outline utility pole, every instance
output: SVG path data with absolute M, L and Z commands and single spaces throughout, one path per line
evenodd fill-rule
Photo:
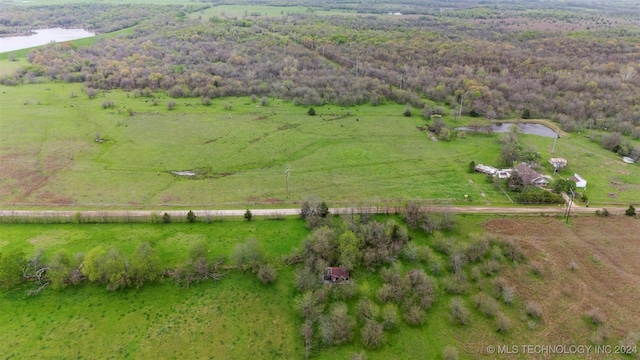
M 566 219 L 566 223 L 568 223 L 570 215 L 571 207 L 572 207 L 573 199 L 575 198 L 575 194 L 573 190 L 571 188 L 570 190 L 571 194 L 568 209 Z
M 291 169 L 290 165 L 287 165 L 285 170 L 286 182 L 286 194 L 287 198 L 288 198 L 290 194 L 289 191 L 289 185 L 290 173 Z
M 559 126 L 557 126 L 556 129 L 556 136 L 554 140 L 553 147 L 551 152 L 552 154 L 555 153 L 555 149 L 558 137 L 559 137 Z

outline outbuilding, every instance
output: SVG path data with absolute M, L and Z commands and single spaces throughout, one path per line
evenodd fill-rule
M 574 176 L 573 176 L 569 179 L 573 181 L 576 183 L 576 188 L 586 189 L 587 183 L 587 181 L 578 174 L 574 172 Z

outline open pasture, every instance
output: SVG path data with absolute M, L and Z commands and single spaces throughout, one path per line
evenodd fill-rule
M 233 246 L 251 236 L 256 238 L 279 269 L 277 282 L 269 286 L 262 285 L 253 274 L 231 271 L 221 282 L 196 284 L 187 289 L 175 286 L 167 279 L 140 288 L 110 292 L 97 285 L 81 285 L 61 290 L 47 289 L 36 297 L 28 297 L 23 288 L 0 292 L 0 350 L 9 358 L 34 357 L 166 358 L 203 357 L 239 359 L 251 356 L 262 358 L 303 358 L 304 343 L 299 333 L 301 321 L 295 310 L 296 291 L 293 285 L 295 267 L 284 265 L 278 258 L 296 248 L 309 233 L 300 219 L 283 220 L 233 221 L 187 224 L 76 224 L 58 225 L 0 224 L 0 252 L 19 247 L 29 254 L 41 247 L 49 257 L 59 248 L 80 253 L 100 244 L 130 253 L 139 241 L 151 241 L 158 250 L 163 262 L 170 265 L 184 262 L 190 245 L 203 240 L 214 254 L 228 256 Z M 638 290 L 634 287 L 640 275 L 637 263 L 637 238 L 638 220 L 625 217 L 604 218 L 580 217 L 568 225 L 556 218 L 493 218 L 474 216 L 457 216 L 458 229 L 444 235 L 466 244 L 479 234 L 515 241 L 526 254 L 526 260 L 516 265 L 504 263 L 498 278 L 484 275 L 470 283 L 462 295 L 450 295 L 446 283 L 448 270 L 434 276 L 438 284 L 437 299 L 427 314 L 426 325 L 413 327 L 403 323 L 395 330 L 388 332 L 385 344 L 376 350 L 362 348 L 359 333 L 351 343 L 337 347 L 313 346 L 312 357 L 320 359 L 350 358 L 354 353 L 365 352 L 369 359 L 439 358 L 447 346 L 456 347 L 460 359 L 495 358 L 486 352 L 487 345 L 518 344 L 615 344 L 639 327 L 637 312 Z M 499 303 L 498 307 L 511 321 L 511 330 L 505 333 L 496 332 L 495 320 L 473 307 L 474 295 L 480 293 L 492 294 L 499 280 L 514 290 L 512 304 Z M 378 273 L 358 270 L 354 275 L 359 294 L 373 299 L 381 285 Z M 449 305 L 452 297 L 459 297 L 470 310 L 467 326 L 451 321 Z M 411 231 L 415 245 L 437 248 L 438 236 L 429 236 L 419 231 Z M 528 301 L 536 301 L 542 310 L 539 318 L 528 316 L 525 309 Z M 595 326 L 587 315 L 595 308 L 600 310 L 600 325 Z M 430 266 L 402 261 L 404 270 L 422 266 L 431 274 Z M 605 339 L 596 336 L 603 328 L 607 330 Z M 355 312 L 355 302 L 350 301 L 350 312 Z M 442 253 L 435 252 L 436 258 L 446 259 Z M 463 281 L 474 277 L 472 269 Z
M 247 97 L 213 99 L 211 106 L 204 106 L 199 99 L 173 99 L 161 96 L 154 107 L 152 98 L 138 97 L 119 91 L 101 93 L 89 100 L 79 85 L 48 83 L 34 85 L 0 88 L 0 105 L 3 114 L 0 126 L 0 162 L 4 170 L 1 176 L 0 202 L 6 205 L 29 206 L 71 205 L 79 207 L 140 206 L 154 207 L 187 206 L 201 207 L 259 203 L 266 204 L 292 204 L 312 194 L 336 204 L 344 204 L 413 198 L 462 200 L 467 192 L 472 200 L 499 204 L 509 201 L 480 176 L 466 174 L 469 161 L 492 163 L 496 160 L 499 147 L 494 137 L 481 135 L 449 142 L 433 142 L 419 128 L 426 124 L 422 116 L 404 117 L 402 105 L 364 106 L 345 108 L 329 105 L 316 108 L 317 116 L 307 115 L 308 108 L 269 98 L 264 106 Z M 177 176 L 172 171 L 194 171 L 196 176 Z M 288 165 L 291 169 L 287 197 L 285 169 Z M 175 100 L 176 107 L 169 111 L 167 103 Z M 106 102 L 113 102 L 113 107 L 102 108 Z

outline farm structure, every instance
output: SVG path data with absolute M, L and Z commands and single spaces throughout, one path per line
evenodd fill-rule
M 345 283 L 349 282 L 349 270 L 345 268 L 341 267 L 326 267 L 323 272 L 323 279 L 325 282 L 336 283 Z
M 574 173 L 574 176 L 570 177 L 569 180 L 571 180 L 575 182 L 576 184 L 576 188 L 579 188 L 586 189 L 587 184 L 587 180 L 586 180 L 576 173 Z
M 494 167 L 482 164 L 480 164 L 475 167 L 476 172 L 478 172 L 493 176 L 496 176 L 501 179 L 506 179 L 510 177 L 513 171 L 513 169 L 498 169 Z
M 554 168 L 554 173 L 557 173 L 557 171 L 567 166 L 567 160 L 563 158 L 551 158 L 550 157 L 549 162 Z
M 526 163 L 520 163 L 515 170 L 522 179 L 524 184 L 527 185 L 543 186 L 548 184 L 549 182 L 544 176 L 539 173 Z

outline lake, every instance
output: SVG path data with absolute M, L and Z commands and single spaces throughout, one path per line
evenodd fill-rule
M 82 29 L 73 29 L 52 28 L 48 29 L 41 29 L 33 30 L 37 34 L 26 36 L 20 36 L 0 37 L 0 52 L 8 52 L 47 44 L 51 42 L 62 42 L 95 36 L 95 34 Z
M 532 123 L 495 123 L 491 125 L 490 129 L 487 127 L 480 128 L 479 131 L 483 131 L 488 132 L 489 130 L 492 132 L 503 133 L 508 132 L 511 126 L 515 125 L 519 126 L 523 133 L 553 138 L 556 138 L 557 136 L 555 131 L 544 125 Z M 460 127 L 455 130 L 472 131 L 472 129 L 468 127 Z

